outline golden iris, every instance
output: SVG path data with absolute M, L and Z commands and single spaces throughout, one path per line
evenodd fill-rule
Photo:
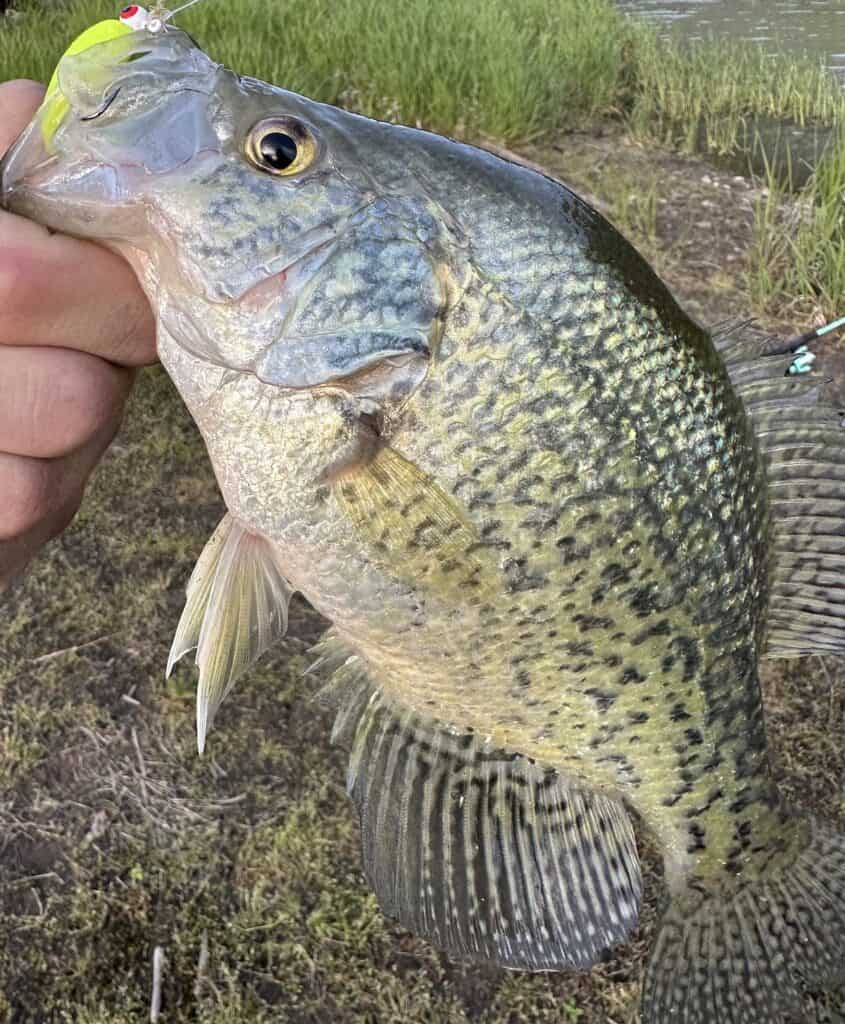
M 250 162 L 261 171 L 280 176 L 291 176 L 300 173 L 312 164 L 317 154 L 317 144 L 309 128 L 303 122 L 291 117 L 281 116 L 263 119 L 253 126 L 246 139 L 245 153 Z

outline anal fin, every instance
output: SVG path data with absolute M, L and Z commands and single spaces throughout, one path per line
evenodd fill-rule
M 341 701 L 332 740 L 351 747 L 347 784 L 361 821 L 365 873 L 385 913 L 454 958 L 491 962 L 513 969 L 544 970 L 593 965 L 608 948 L 623 941 L 638 920 L 642 884 L 632 825 L 623 806 L 615 799 L 575 785 L 556 773 L 521 757 L 495 750 L 472 734 L 458 732 L 393 705 L 374 688 L 357 658 L 332 657 L 338 667 L 332 689 Z
M 196 647 L 199 678 L 197 697 L 197 735 L 199 752 L 203 753 L 207 732 L 221 703 L 241 674 L 286 631 L 288 606 L 293 592 L 284 575 L 275 546 L 261 535 L 250 532 L 228 513 L 218 526 L 200 556 L 188 583 L 186 601 L 172 644 L 167 667 L 167 677 L 183 655 Z

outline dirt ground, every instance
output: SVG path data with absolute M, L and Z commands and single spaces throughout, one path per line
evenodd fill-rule
M 163 672 L 190 570 L 223 509 L 201 440 L 167 377 L 157 368 L 143 372 L 124 427 L 100 468 L 74 525 L 42 555 L 0 610 L 0 1023 L 116 1024 L 149 1019 L 154 950 L 163 951 L 162 1022 L 428 1023 L 439 1024 L 633 1024 L 643 960 L 652 939 L 658 880 L 654 857 L 647 854 L 647 898 L 641 927 L 630 943 L 588 974 L 526 975 L 452 964 L 382 917 L 361 875 L 356 826 L 343 790 L 344 754 L 329 745 L 330 718 L 312 699 L 321 681 L 304 673 L 308 649 L 325 625 L 298 597 L 292 606 L 290 634 L 237 687 L 220 712 L 204 758 L 195 753 L 192 668 L 181 666 L 167 684 Z M 566 136 L 557 147 L 523 153 L 588 194 L 648 255 L 691 313 L 707 324 L 747 314 L 744 262 L 753 240 L 754 188 L 701 162 L 635 146 L 616 133 Z M 766 709 L 775 765 L 784 791 L 799 807 L 845 823 L 845 659 L 815 657 L 797 662 L 771 662 L 765 668 Z M 807 1021 L 845 1023 L 845 993 L 808 1001 Z M 842 366 L 842 350 L 832 345 L 826 360 L 832 373 Z

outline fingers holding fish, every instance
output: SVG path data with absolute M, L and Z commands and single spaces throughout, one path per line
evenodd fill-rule
M 154 324 L 148 305 L 129 267 L 118 257 L 98 246 L 55 234 L 20 217 L 0 212 L 0 492 L 0 587 L 22 569 L 43 544 L 63 530 L 78 509 L 87 478 L 116 431 L 132 380 L 127 368 L 155 360 Z M 43 85 L 22 79 L 0 85 L 0 153 L 8 149 L 43 99 Z
M 149 309 L 129 269 L 115 256 L 95 246 L 60 236 L 4 211 L 0 215 L 0 489 L 0 587 L 9 581 L 47 541 L 63 530 L 78 509 L 87 478 L 117 428 L 131 381 L 131 372 L 114 364 L 119 361 L 134 365 L 156 358 Z M 40 104 L 44 90 L 39 83 L 23 80 L 0 84 L 0 153 L 9 147 Z M 78 349 L 90 349 L 105 359 Z
M 0 215 L 0 346 L 20 345 L 61 347 L 83 351 L 125 366 L 138 366 L 153 362 L 156 358 L 154 321 L 148 303 L 129 266 L 122 259 L 99 246 L 60 235 L 11 214 Z
M 131 383 L 131 371 L 85 353 L 64 349 L 9 346 L 0 349 L 0 450 L 8 454 L 47 459 L 60 458 L 86 446 L 104 431 L 116 429 Z
M 92 470 L 113 435 L 114 426 L 108 425 L 75 452 L 60 459 L 43 459 L 0 453 L 0 494 L 4 495 L 0 509 L 0 589 L 7 585 L 27 564 L 43 545 L 58 534 L 68 525 L 80 505 L 85 484 Z
M 55 498 L 56 471 L 48 461 L 4 454 L 0 455 L 0 478 L 3 482 L 5 498 L 0 516 L 0 541 L 16 540 L 36 531 L 49 517 Z
M 41 83 L 26 79 L 17 79 L 0 84 L 0 153 L 5 152 L 30 120 L 43 99 L 45 88 Z
M 56 234 L 28 220 L 3 212 L 0 222 L 0 345 L 47 345 L 82 350 L 129 367 L 153 362 L 156 358 L 154 323 L 150 308 L 129 266 L 118 256 L 92 244 Z M 44 98 L 44 86 L 28 79 L 0 83 L 0 153 L 4 153 L 20 134 Z
M 122 405 L 120 401 L 77 449 L 60 458 L 42 458 L 0 452 L 0 495 L 4 496 L 0 508 L 0 591 L 20 572 L 44 544 L 63 531 L 78 510 L 88 478 L 114 435 L 119 424 Z M 129 379 L 123 385 L 124 394 L 128 391 Z

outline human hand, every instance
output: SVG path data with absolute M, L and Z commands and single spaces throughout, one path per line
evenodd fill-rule
M 78 509 L 88 477 L 117 430 L 135 368 L 156 359 L 154 323 L 149 305 L 128 265 L 117 256 L 96 245 L 57 234 L 24 219 L 0 210 L 0 591 L 47 541 L 62 531 Z M 0 84 L 0 154 L 4 153 L 32 117 L 43 96 L 43 85 L 20 80 Z

